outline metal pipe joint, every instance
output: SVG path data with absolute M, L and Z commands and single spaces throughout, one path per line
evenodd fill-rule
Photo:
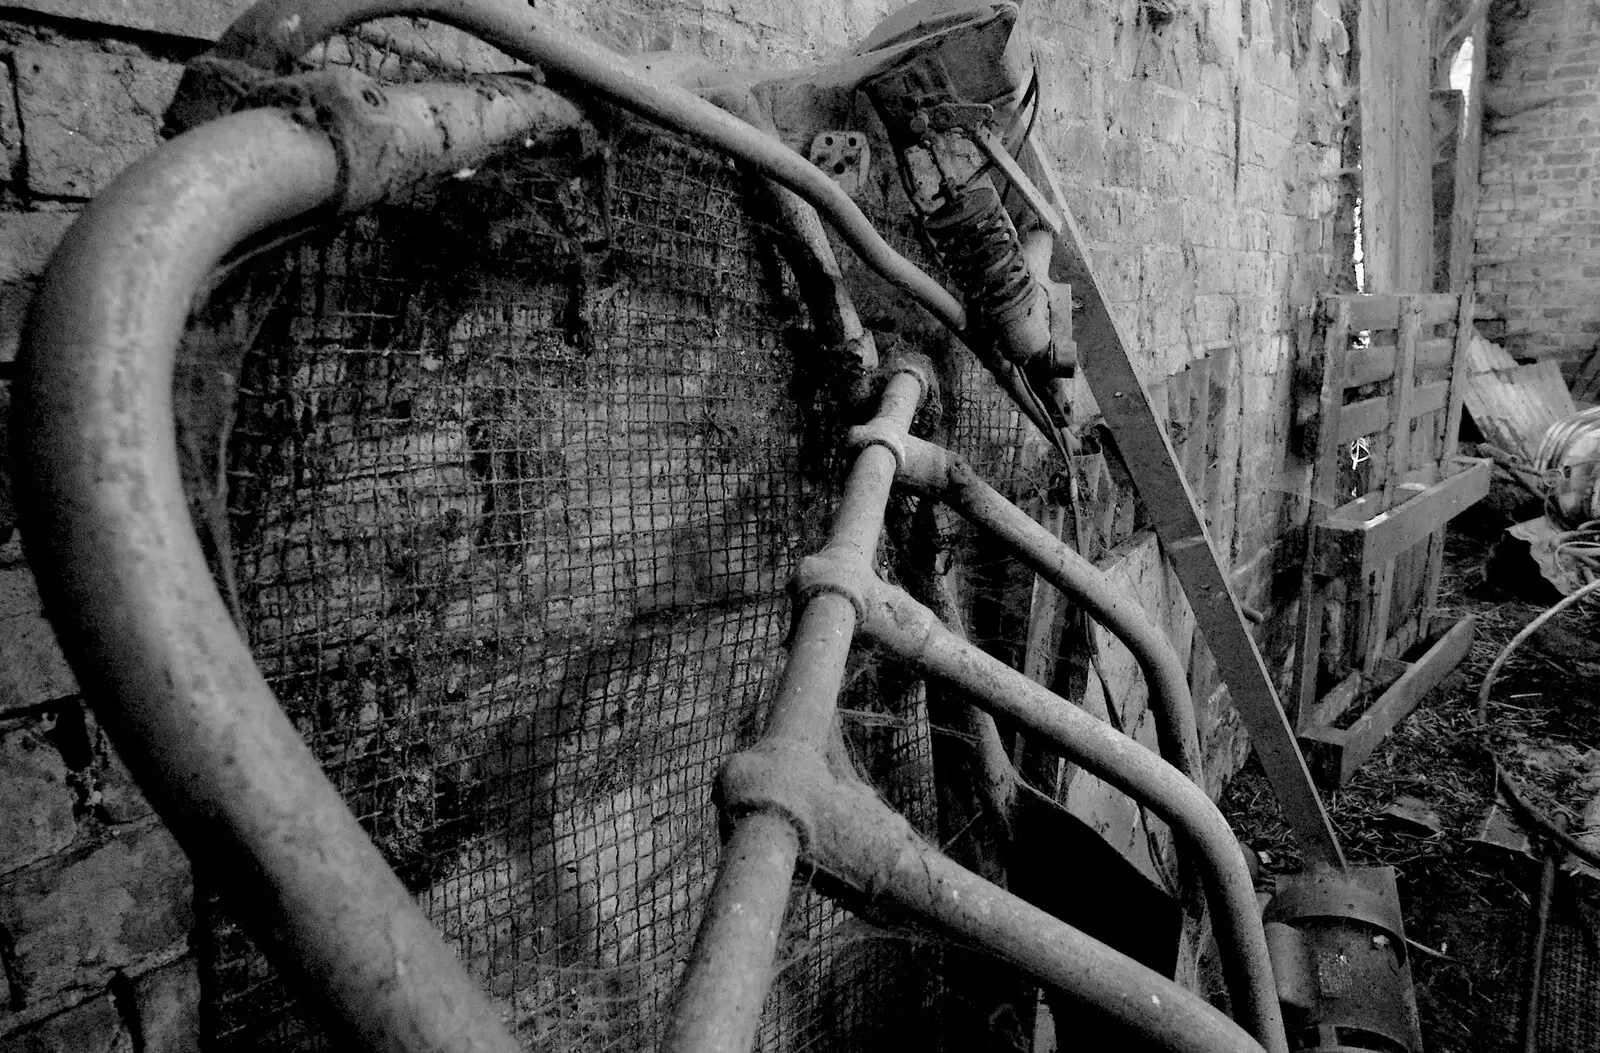
M 340 165 L 339 212 L 355 212 L 392 197 L 444 172 L 468 170 L 520 140 L 527 147 L 553 133 L 588 129 L 578 108 L 567 99 L 525 77 L 505 74 L 474 76 L 461 81 L 387 85 L 350 68 L 331 68 L 262 82 L 243 95 L 242 106 L 281 108 L 300 124 L 321 130 L 333 143 Z

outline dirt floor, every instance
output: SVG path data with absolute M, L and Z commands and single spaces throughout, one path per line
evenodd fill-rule
M 1478 629 L 1471 652 L 1455 675 L 1434 691 L 1373 756 L 1346 789 L 1329 794 L 1329 805 L 1352 863 L 1393 865 L 1398 871 L 1427 1053 L 1489 1053 L 1516 1048 L 1532 897 L 1538 896 L 1539 864 L 1529 857 L 1474 841 L 1495 796 L 1494 754 L 1547 816 L 1565 815 L 1574 834 L 1582 831 L 1584 809 L 1600 790 L 1600 738 L 1600 609 L 1567 611 L 1516 653 L 1496 680 L 1487 732 L 1476 725 L 1476 693 L 1497 652 L 1545 606 L 1508 591 L 1507 583 L 1537 591 L 1542 584 L 1535 573 L 1489 573 L 1491 546 L 1481 537 L 1451 534 L 1442 602 L 1449 611 L 1478 616 Z M 1252 762 L 1231 785 L 1222 807 L 1245 841 L 1262 854 L 1265 873 L 1296 870 L 1301 863 L 1258 766 Z M 1381 814 L 1399 798 L 1414 798 L 1437 818 L 1437 830 Z M 1568 1035 L 1540 1046 L 1547 1053 L 1566 1048 L 1594 1050 L 1596 1031 L 1582 1021 Z M 1578 903 L 1600 901 L 1600 878 L 1583 875 L 1561 879 Z

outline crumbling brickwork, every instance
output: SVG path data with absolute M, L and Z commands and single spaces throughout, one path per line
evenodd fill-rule
M 1491 8 L 1481 176 L 1481 197 L 1477 215 L 1475 264 L 1479 298 L 1504 312 L 1506 347 L 1520 358 L 1558 358 L 1569 374 L 1583 363 L 1600 338 L 1600 199 L 1594 184 L 1600 169 L 1600 9 L 1582 0 L 1554 0 L 1533 4 L 1501 1 Z
M 1025 5 L 1024 26 L 1038 44 L 1044 92 L 1038 126 L 1064 174 L 1106 290 L 1132 338 L 1137 362 L 1187 428 L 1208 434 L 1194 479 L 1246 600 L 1271 613 L 1293 599 L 1274 590 L 1275 575 L 1298 556 L 1297 464 L 1289 456 L 1291 341 L 1317 296 L 1340 281 L 1335 232 L 1346 103 L 1347 35 L 1326 1 L 1269 5 L 1262 0 L 1168 3 L 1149 0 L 1068 0 Z M 29 1050 L 185 1050 L 196 1045 L 198 986 L 190 942 L 192 889 L 187 862 L 131 781 L 78 697 L 26 569 L 0 481 L 0 646 L 0 1046 Z M 75 213 L 124 166 L 157 144 L 160 115 L 185 59 L 203 48 L 245 3 L 192 0 L 21 0 L 0 32 L 0 413 L 25 305 L 37 275 Z M 720 3 L 703 0 L 568 0 L 551 6 L 574 25 L 628 51 L 675 49 L 742 66 L 799 65 L 859 40 L 898 0 Z M 1217 783 L 1237 767 L 1246 744 L 1198 647 L 1196 697 L 1212 700 L 1201 721 Z M 1130 575 L 1186 650 L 1194 627 L 1174 582 L 1144 552 Z M 1179 381 L 1203 361 L 1209 390 L 1202 421 L 1179 413 Z M 419 46 L 480 60 L 483 50 L 412 36 Z M 1281 668 L 1289 641 L 1268 629 L 1262 640 Z

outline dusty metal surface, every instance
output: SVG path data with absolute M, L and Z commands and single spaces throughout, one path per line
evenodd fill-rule
M 220 121 L 178 141 L 128 171 L 83 214 L 66 237 L 31 309 L 20 362 L 13 426 L 29 556 L 68 658 L 127 762 L 204 873 L 229 872 L 237 902 L 248 903 L 259 936 L 272 939 L 326 998 L 352 1042 L 371 1049 L 512 1050 L 515 1043 L 363 832 L 269 689 L 218 592 L 192 527 L 175 457 L 172 389 L 174 357 L 192 295 L 221 257 L 247 237 L 338 200 L 339 167 L 331 141 L 273 111 L 253 111 Z

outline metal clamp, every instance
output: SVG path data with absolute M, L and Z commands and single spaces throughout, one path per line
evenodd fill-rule
M 244 95 L 241 106 L 286 109 L 296 121 L 324 132 L 333 143 L 340 161 L 340 210 L 360 210 L 409 189 L 423 179 L 474 166 L 492 154 L 519 142 L 529 145 L 542 138 L 576 129 L 581 136 L 586 125 L 575 105 L 529 78 L 515 74 L 482 75 L 457 82 L 386 85 L 352 69 L 333 68 L 263 81 Z
M 793 825 L 801 840 L 802 852 L 816 844 L 817 828 L 814 803 L 817 799 L 817 788 L 832 781 L 824 759 L 814 748 L 802 743 L 781 739 L 767 739 L 731 757 L 721 775 L 719 783 L 725 811 L 734 820 L 755 812 L 765 811 L 781 815 Z
M 888 449 L 894 456 L 897 475 L 903 474 L 907 459 L 905 441 L 909 436 L 901 435 L 901 430 L 882 418 L 876 418 L 868 423 L 852 427 L 847 434 L 847 446 L 852 449 L 859 450 L 875 445 Z
M 871 571 L 856 558 L 825 547 L 822 551 L 801 560 L 790 583 L 790 590 L 797 608 L 819 593 L 830 592 L 843 596 L 849 600 L 855 610 L 858 621 L 865 621 L 869 612 L 865 590 L 859 584 L 863 577 L 872 578 Z

